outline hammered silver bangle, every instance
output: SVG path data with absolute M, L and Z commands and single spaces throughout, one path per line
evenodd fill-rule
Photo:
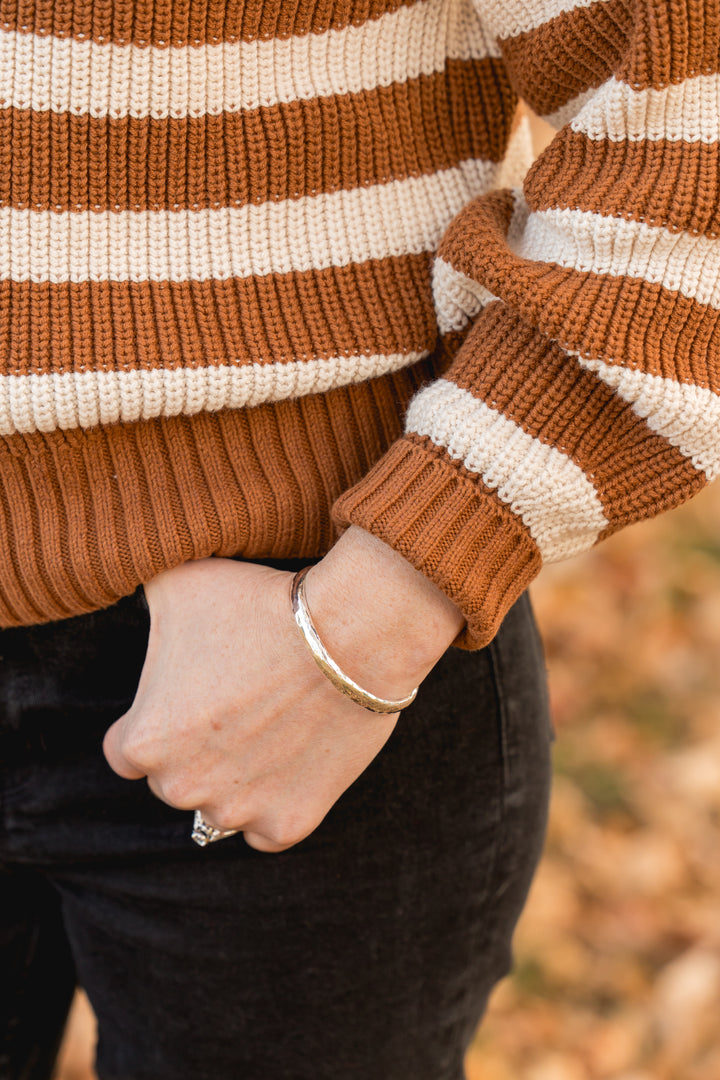
M 395 701 L 381 698 L 364 689 L 347 676 L 328 653 L 317 632 L 308 609 L 305 596 L 305 578 L 310 568 L 309 566 L 299 571 L 293 578 L 291 589 L 291 598 L 293 615 L 308 648 L 321 671 L 337 689 L 359 705 L 375 713 L 388 714 L 398 712 L 410 705 L 416 697 L 417 687 L 404 699 Z

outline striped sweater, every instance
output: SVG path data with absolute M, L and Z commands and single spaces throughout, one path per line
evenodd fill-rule
M 260 557 L 321 554 L 349 522 L 374 532 L 436 582 L 466 614 L 465 646 L 482 646 L 543 563 L 580 552 L 620 527 L 680 503 L 714 477 L 720 462 L 719 245 L 720 0 L 0 0 L 0 548 L 0 626 L 33 623 L 103 607 L 171 565 L 212 554 Z M 555 124 L 558 134 L 527 174 L 527 136 L 518 99 Z

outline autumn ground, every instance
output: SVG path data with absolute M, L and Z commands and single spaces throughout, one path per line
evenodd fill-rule
M 556 733 L 554 797 L 546 853 L 516 938 L 516 972 L 498 989 L 469 1059 L 469 1080 L 716 1080 L 720 1077 L 720 585 L 720 490 L 716 486 L 686 507 L 654 523 L 633 527 L 582 559 L 544 571 L 533 595 L 546 641 Z
M 658 521 L 631 528 L 581 559 L 545 569 L 534 589 L 534 601 L 546 644 L 556 730 L 555 787 L 546 853 L 516 937 L 516 971 L 496 990 L 488 1016 L 468 1057 L 468 1080 L 718 1080 L 720 1076 L 720 587 L 720 486 L 716 486 L 682 509 Z M 81 1009 L 61 1071 L 61 1080 L 88 1080 L 90 1020 Z

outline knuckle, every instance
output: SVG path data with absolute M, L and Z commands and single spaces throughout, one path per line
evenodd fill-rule
M 251 848 L 264 853 L 277 853 L 285 849 L 274 844 L 266 837 L 259 833 L 244 831 L 244 837 L 246 842 Z
M 271 821 L 266 828 L 262 830 L 263 834 L 279 851 L 293 846 L 302 841 L 313 829 L 313 825 L 300 819 L 294 814 Z
M 242 825 L 242 817 L 237 810 L 230 808 L 212 809 L 214 810 L 208 812 L 208 818 L 218 829 L 225 830 L 239 829 Z
M 284 850 L 294 846 L 301 841 L 304 837 L 298 833 L 294 833 L 287 831 L 279 830 L 269 836 L 270 841 L 274 844 L 276 850 Z
M 131 764 L 148 770 L 158 764 L 158 757 L 157 748 L 153 739 L 147 731 L 137 728 L 125 735 L 121 742 L 121 750 L 124 756 Z
M 197 794 L 190 783 L 183 776 L 162 779 L 159 784 L 163 800 L 169 804 L 179 809 L 194 809 L 197 804 Z

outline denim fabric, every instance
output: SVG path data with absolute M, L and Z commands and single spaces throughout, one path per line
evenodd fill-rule
M 461 1080 L 463 1055 L 494 984 L 509 969 L 511 936 L 542 847 L 549 786 L 549 727 L 542 656 L 527 597 L 515 604 L 490 648 L 472 654 L 451 648 L 431 674 L 384 749 L 306 841 L 279 855 L 250 850 L 240 834 L 202 850 L 190 841 L 191 815 L 169 808 L 151 794 L 144 781 L 123 781 L 109 769 L 100 751 L 103 732 L 131 704 L 143 662 L 149 616 L 140 593 L 103 611 L 46 626 L 0 632 L 0 860 L 1 1077 L 16 1080 L 47 1080 L 76 979 L 87 990 L 99 1019 L 98 1073 L 106 1080 Z

